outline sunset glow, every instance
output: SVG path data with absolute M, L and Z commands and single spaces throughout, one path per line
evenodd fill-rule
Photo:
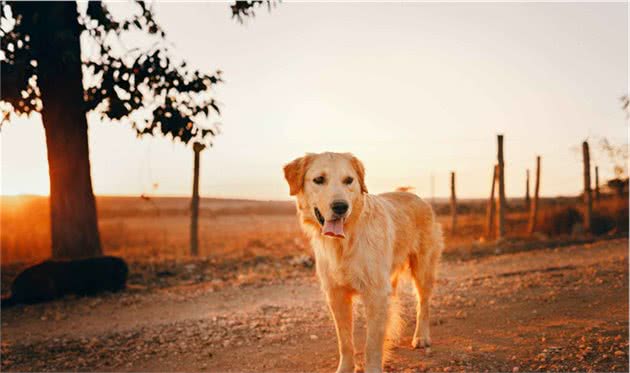
M 0 182 L 0 191 L 2 195 L 17 195 L 21 194 L 44 195 L 49 195 L 49 184 L 47 158 L 44 130 L 39 115 L 35 115 L 32 119 L 19 118 L 7 125 L 3 126 L 0 136 L 0 159 L 1 163 Z
M 280 0 L 110 1 L 26 1 L 0 1 L 1 110 L 0 135 L 0 203 L 1 371 L 164 372 L 629 372 L 629 208 L 628 147 L 630 131 L 629 2 L 493 1 L 284 1 Z
M 269 15 L 262 11 L 255 21 L 241 26 L 229 18 L 226 4 L 190 4 L 156 3 L 156 14 L 177 50 L 201 70 L 223 69 L 226 82 L 215 92 L 223 111 L 221 133 L 214 141 L 214 147 L 202 152 L 201 196 L 240 197 L 262 199 L 286 199 L 289 195 L 280 170 L 283 164 L 304 153 L 328 150 L 354 152 L 366 163 L 370 191 L 382 192 L 410 184 L 423 196 L 431 195 L 431 177 L 435 179 L 435 196 L 447 196 L 449 171 L 457 171 L 461 197 L 486 197 L 496 153 L 496 134 L 505 133 L 507 195 L 523 195 L 525 168 L 533 169 L 536 155 L 542 155 L 543 172 L 541 191 L 543 195 L 577 194 L 581 187 L 580 155 L 572 149 L 586 138 L 607 137 L 618 144 L 627 141 L 627 122 L 618 100 L 627 90 L 627 4 L 433 4 L 334 4 L 328 3 L 284 4 Z M 111 195 L 189 195 L 192 181 L 192 150 L 163 138 L 137 139 L 127 123 L 101 123 L 96 114 L 89 117 L 92 172 L 95 193 Z M 38 116 L 19 120 L 2 127 L 2 194 L 48 194 L 48 181 L 44 133 Z M 594 149 L 593 160 L 600 163 L 601 178 L 610 178 L 612 168 Z M 198 48 L 199 38 L 210 40 L 207 48 Z

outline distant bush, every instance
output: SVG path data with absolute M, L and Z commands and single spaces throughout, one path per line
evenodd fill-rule
M 582 213 L 574 207 L 568 206 L 566 207 L 558 208 L 544 211 L 538 224 L 538 230 L 550 236 L 561 235 L 568 235 L 573 233 L 575 228 L 576 224 L 581 224 L 583 220 Z
M 628 233 L 630 227 L 629 226 L 630 222 L 629 221 L 629 206 L 626 199 L 624 205 L 617 209 L 616 219 L 616 223 L 618 232 Z
M 628 200 L 626 199 L 610 201 L 599 206 L 594 210 L 592 220 L 592 229 L 594 234 L 604 234 L 613 231 L 616 233 L 628 233 L 629 215 Z
M 613 230 L 616 226 L 614 214 L 608 214 L 602 211 L 593 211 L 591 222 L 591 229 L 592 233 L 596 235 L 600 235 L 605 234 Z
M 615 200 L 603 201 L 595 206 L 592 214 L 591 223 L 591 232 L 596 235 L 601 235 L 613 232 L 616 233 L 628 233 L 629 213 L 627 200 Z M 583 231 L 583 213 L 577 207 L 569 206 L 554 208 L 543 211 L 537 230 L 551 236 L 576 234 Z

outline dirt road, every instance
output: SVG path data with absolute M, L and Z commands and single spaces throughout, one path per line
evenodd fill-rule
M 2 370 L 37 371 L 63 370 L 152 371 L 215 371 L 238 372 L 264 371 L 281 372 L 306 371 L 329 372 L 336 368 L 337 354 L 334 330 L 313 272 L 309 270 L 305 276 L 268 283 L 229 286 L 217 291 L 204 282 L 148 291 L 130 291 L 93 298 L 67 299 L 45 305 L 21 306 L 2 311 Z M 452 261 L 441 263 L 439 285 L 433 300 L 432 329 L 434 347 L 428 352 L 410 348 L 414 314 L 414 301 L 409 284 L 402 284 L 403 318 L 409 323 L 386 368 L 391 371 L 628 371 L 628 239 L 620 239 L 589 244 L 500 255 L 460 262 Z M 364 320 L 358 315 L 355 331 L 356 359 L 363 362 Z

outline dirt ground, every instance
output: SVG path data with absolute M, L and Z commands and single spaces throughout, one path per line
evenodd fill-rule
M 122 371 L 331 372 L 336 368 L 337 352 L 335 333 L 310 262 L 294 257 L 283 261 L 252 263 L 246 270 L 236 265 L 219 278 L 194 277 L 166 282 L 161 286 L 147 287 L 132 278 L 130 289 L 121 293 L 88 298 L 67 298 L 44 305 L 19 306 L 2 311 L 2 371 Z M 440 279 L 433 302 L 432 325 L 433 346 L 430 352 L 410 348 L 415 303 L 409 283 L 402 286 L 403 318 L 408 322 L 403 336 L 386 367 L 388 371 L 613 371 L 628 372 L 628 239 L 617 239 L 549 249 L 542 246 L 532 250 L 466 259 L 447 258 L 440 267 Z M 359 305 L 354 338 L 358 362 L 363 362 L 364 322 Z M 159 276 L 178 278 L 162 270 Z

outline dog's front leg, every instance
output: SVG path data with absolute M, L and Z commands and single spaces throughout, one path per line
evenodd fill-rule
M 366 347 L 365 351 L 366 359 L 365 372 L 368 373 L 382 372 L 383 356 L 384 345 L 388 316 L 389 298 L 387 292 L 372 294 L 363 297 L 365 305 L 367 322 L 367 326 Z
M 334 319 L 337 335 L 340 358 L 337 373 L 346 372 L 354 372 L 354 351 L 352 331 L 353 327 L 352 310 L 352 296 L 351 292 L 343 288 L 333 288 L 326 292 L 328 304 Z

